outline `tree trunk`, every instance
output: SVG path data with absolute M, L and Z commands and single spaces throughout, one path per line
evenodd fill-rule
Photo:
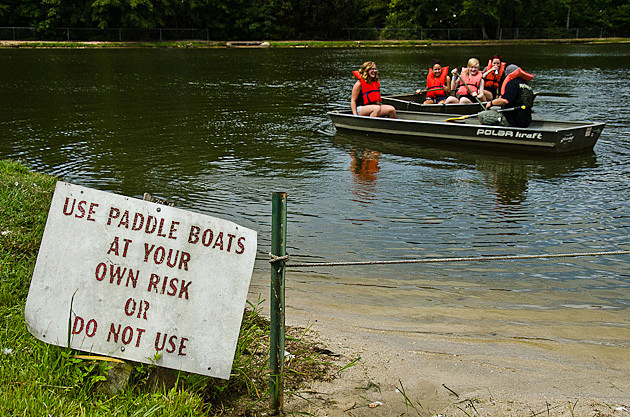
M 499 39 L 500 37 L 501 25 L 501 21 L 500 12 L 499 15 L 496 26 L 495 39 Z

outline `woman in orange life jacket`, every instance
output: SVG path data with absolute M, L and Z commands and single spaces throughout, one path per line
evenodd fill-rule
M 396 118 L 396 111 L 394 107 L 390 105 L 383 105 L 381 101 L 380 88 L 380 82 L 378 76 L 378 71 L 373 61 L 366 61 L 358 71 L 352 71 L 357 80 L 353 86 L 351 98 L 351 108 L 354 115 L 377 117 L 383 117 Z
M 498 97 L 500 91 L 501 83 L 503 80 L 506 63 L 502 61 L 501 56 L 496 55 L 490 59 L 486 68 L 483 73 L 484 85 L 484 97 L 483 101 L 490 101 L 494 98 Z
M 455 103 L 473 103 L 480 99 L 484 99 L 484 83 L 481 72 L 479 70 L 479 61 L 475 58 L 470 58 L 466 68 L 462 68 L 461 76 L 457 74 L 458 71 L 456 67 L 452 71 L 453 76 L 451 84 L 451 89 L 457 88 L 456 95 L 455 97 L 451 96 L 446 100 L 446 104 Z
M 426 93 L 426 99 L 423 104 L 443 104 L 450 95 L 451 87 L 450 89 L 451 80 L 448 74 L 448 66 L 442 67 L 440 59 L 433 59 L 431 63 L 431 68 L 427 76 Z M 419 88 L 415 93 L 420 95 L 423 91 Z

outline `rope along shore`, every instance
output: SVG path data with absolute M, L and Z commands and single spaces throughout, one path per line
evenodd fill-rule
M 350 266 L 373 265 L 405 264 L 418 263 L 464 262 L 479 262 L 505 260 L 544 259 L 595 256 L 607 256 L 626 255 L 630 254 L 630 250 L 623 250 L 621 251 L 593 252 L 581 253 L 550 254 L 532 255 L 517 255 L 495 256 L 469 257 L 441 258 L 414 259 L 408 260 L 370 261 L 340 262 L 321 262 L 286 264 L 284 265 L 288 268 L 329 267 L 334 266 Z M 270 254 L 270 263 L 274 263 L 291 260 L 289 255 L 278 257 Z

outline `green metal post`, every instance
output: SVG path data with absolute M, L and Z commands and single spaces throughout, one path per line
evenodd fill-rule
M 275 415 L 283 410 L 283 374 L 285 343 L 285 259 L 271 263 L 271 290 L 270 313 L 271 324 L 270 335 L 270 379 L 271 409 Z M 287 198 L 287 194 L 283 192 L 274 192 L 272 196 L 272 221 L 271 254 L 277 257 L 282 257 L 286 255 Z

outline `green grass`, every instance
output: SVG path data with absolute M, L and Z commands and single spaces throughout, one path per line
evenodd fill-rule
M 245 310 L 230 381 L 174 371 L 177 381 L 175 388 L 167 390 L 150 382 L 156 366 L 134 363 L 130 381 L 125 389 L 115 394 L 105 394 L 100 388 L 113 362 L 75 358 L 80 352 L 39 342 L 28 332 L 24 318 L 24 307 L 32 274 L 56 180 L 52 177 L 32 172 L 18 162 L 2 160 L 0 166 L 0 384 L 0 416 L 174 416 L 256 416 L 268 411 L 268 364 L 269 322 L 260 315 L 260 305 L 264 300 L 260 299 Z M 285 398 L 308 380 L 332 378 L 331 366 L 318 355 L 316 345 L 305 341 L 303 329 L 287 329 L 287 350 L 296 356 L 285 368 Z
M 89 48 L 93 49 L 112 48 L 210 48 L 225 47 L 225 42 L 213 41 L 191 41 L 161 41 L 133 42 L 115 42 L 101 41 L 86 42 L 72 41 L 8 41 L 0 42 L 0 47 L 21 48 L 59 48 L 80 49 Z

